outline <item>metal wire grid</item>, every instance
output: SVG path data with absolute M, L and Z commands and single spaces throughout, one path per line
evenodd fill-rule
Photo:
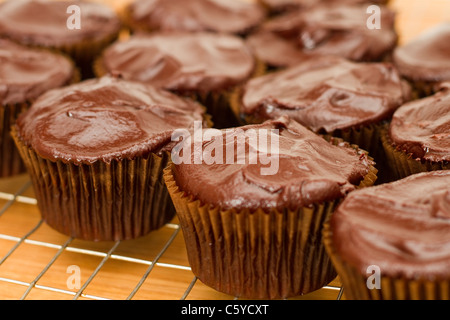
M 62 244 L 34 240 L 30 238 L 44 223 L 41 219 L 37 224 L 32 227 L 26 234 L 21 237 L 14 236 L 0 233 L 0 240 L 7 240 L 15 242 L 14 246 L 0 259 L 0 268 L 21 245 L 27 244 L 35 246 L 38 251 L 41 248 L 51 248 L 57 250 L 50 260 L 32 281 L 24 281 L 10 277 L 0 277 L 0 296 L 2 283 L 8 283 L 22 286 L 26 289 L 19 300 L 24 300 L 28 298 L 30 293 L 33 289 L 39 289 L 48 291 L 61 293 L 74 300 L 81 298 L 93 300 L 112 300 L 104 296 L 94 295 L 85 292 L 87 288 L 109 260 L 119 260 L 147 266 L 147 268 L 135 286 L 128 295 L 126 300 L 130 300 L 134 298 L 144 283 L 146 282 L 155 266 L 169 269 L 190 271 L 189 266 L 165 263 L 159 260 L 167 251 L 172 244 L 174 240 L 180 232 L 180 226 L 176 223 L 170 223 L 165 226 L 172 230 L 170 236 L 156 255 L 153 260 L 139 259 L 127 255 L 114 253 L 121 242 L 121 241 L 114 242 L 107 252 L 92 250 L 88 250 L 71 246 L 74 239 L 70 237 Z M 101 257 L 102 259 L 95 269 L 88 278 L 77 291 L 72 291 L 45 285 L 39 283 L 40 279 L 46 274 L 50 272 L 51 267 L 63 252 L 70 252 Z M 23 195 L 24 191 L 30 187 L 30 181 L 26 181 L 15 193 L 0 192 L 0 199 L 7 201 L 0 210 L 0 218 L 8 211 L 15 202 L 36 205 L 37 202 L 35 198 Z M 197 282 L 197 278 L 193 275 L 192 280 L 185 283 L 184 291 L 181 296 L 172 298 L 183 300 L 188 299 L 189 295 Z M 343 288 L 332 285 L 328 285 L 321 290 L 330 290 L 337 293 L 336 299 L 341 299 L 343 292 Z M 199 298 L 201 299 L 215 299 L 210 297 L 205 296 Z M 145 296 L 139 299 L 146 299 Z M 322 299 L 320 296 L 315 299 Z M 308 299 L 308 294 L 304 298 Z M 197 295 L 194 299 L 199 299 Z M 238 300 L 238 296 L 233 299 Z

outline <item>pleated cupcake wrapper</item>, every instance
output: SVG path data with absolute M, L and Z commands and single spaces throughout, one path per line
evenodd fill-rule
M 175 211 L 162 178 L 163 171 L 169 160 L 171 154 L 165 153 L 160 156 L 152 154 L 147 158 L 125 159 L 108 163 L 100 161 L 90 164 L 80 164 L 66 163 L 62 161 L 52 161 L 43 158 L 22 142 L 13 127 L 12 135 L 29 172 L 41 214 L 44 221 L 50 226 L 61 233 L 79 239 L 99 241 L 111 241 L 133 239 L 143 236 L 161 227 L 175 216 Z
M 418 81 L 410 80 L 409 78 L 408 83 L 411 85 L 412 89 L 412 98 L 415 99 L 419 99 L 427 97 L 432 95 L 438 91 L 439 91 L 439 86 L 440 82 L 425 81 L 421 81 L 417 80 Z
M 360 270 L 343 260 L 335 249 L 332 238 L 332 232 L 328 220 L 323 231 L 323 237 L 326 250 L 335 268 L 343 286 L 345 299 L 352 300 L 450 300 L 450 279 L 445 279 L 432 281 L 427 279 L 411 279 L 399 277 L 391 277 L 383 275 L 383 270 L 381 270 L 379 289 L 367 286 L 368 279 L 373 273 L 364 274 L 364 270 Z M 373 282 L 370 278 L 369 282 L 372 286 Z
M 381 133 L 385 125 L 383 121 L 379 123 L 376 123 L 364 125 L 359 127 L 352 127 L 347 129 L 341 130 L 336 130 L 332 132 L 327 134 L 331 136 L 340 138 L 348 142 L 348 143 L 356 145 L 365 150 L 376 160 L 380 155 L 380 141 Z
M 268 212 L 261 209 L 252 212 L 248 210 L 222 210 L 208 204 L 204 204 L 179 188 L 174 178 L 170 163 L 163 175 L 176 210 L 185 240 L 190 265 L 193 273 L 205 284 L 220 292 L 244 298 L 257 299 L 279 299 L 305 294 L 321 288 L 337 276 L 321 240 L 322 226 L 342 199 L 317 204 L 307 207 L 279 210 L 273 209 Z M 361 188 L 373 185 L 376 178 L 376 170 L 373 166 L 359 186 Z
M 358 127 L 353 127 L 342 130 L 336 130 L 333 132 L 326 135 L 340 138 L 351 144 L 357 145 L 362 149 L 366 150 L 370 156 L 375 160 L 377 170 L 378 168 L 378 183 L 383 183 L 393 180 L 386 165 L 387 159 L 384 149 L 380 147 L 381 143 L 381 135 L 386 125 L 386 121 L 381 121 L 376 123 L 368 124 Z
M 0 107 L 0 120 L 1 130 L 0 153 L 1 151 L 0 160 L 0 177 L 7 177 L 25 173 L 26 169 L 25 165 L 10 134 L 11 127 L 15 122 L 19 115 L 30 107 L 30 102 L 23 102 L 25 103 L 10 104 L 4 105 Z
M 394 178 L 396 180 L 404 178 L 413 174 L 424 172 L 434 171 L 441 170 L 450 170 L 450 163 L 445 161 L 439 162 L 434 162 L 426 160 L 418 160 L 413 158 L 412 155 L 405 152 L 396 148 L 391 142 L 388 135 L 387 127 L 383 132 L 381 137 L 383 149 L 385 150 L 387 161 L 391 174 Z

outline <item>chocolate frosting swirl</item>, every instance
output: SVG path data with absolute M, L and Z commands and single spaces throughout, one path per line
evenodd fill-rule
M 173 91 L 202 92 L 217 91 L 230 88 L 247 80 L 252 74 L 255 67 L 255 60 L 251 52 L 242 39 L 234 35 L 205 32 L 192 33 L 186 32 L 158 32 L 150 34 L 136 34 L 126 41 L 118 41 L 105 50 L 101 59 L 102 66 L 107 72 L 120 74 L 123 78 L 149 84 Z
M 392 65 L 387 63 L 356 63 L 334 56 L 319 56 L 307 60 L 292 67 L 250 80 L 244 87 L 241 100 L 241 114 L 245 117 L 250 117 L 255 121 L 274 119 L 282 115 L 287 115 L 316 132 L 323 130 L 330 133 L 336 130 L 365 125 L 383 120 L 391 116 L 393 112 L 409 98 L 411 90 Z
M 105 77 L 98 79 L 92 79 L 59 89 L 49 91 L 40 97 L 27 112 L 20 116 L 17 122 L 18 133 L 23 142 L 44 158 L 52 160 L 59 160 L 76 163 L 92 163 L 98 160 L 107 161 L 145 156 L 152 152 L 157 153 L 171 143 L 171 136 L 174 130 L 180 128 L 193 128 L 195 121 L 203 121 L 203 107 L 191 100 L 181 98 L 171 93 L 145 85 L 111 77 Z
M 368 29 L 367 24 L 368 16 L 367 11 L 368 5 L 345 5 L 327 4 L 314 6 L 305 10 L 298 10 L 290 11 L 264 23 L 258 31 L 248 37 L 248 43 L 253 49 L 258 58 L 275 67 L 283 67 L 292 65 L 303 60 L 305 55 L 337 55 L 355 61 L 380 61 L 395 48 L 398 38 L 394 28 L 395 13 L 387 7 L 381 6 L 381 29 Z M 266 41 L 271 41 L 272 45 L 268 46 Z
M 0 39 L 0 101 L 1 105 L 29 102 L 48 90 L 66 85 L 72 80 L 74 76 L 75 68 L 71 60 L 62 55 L 57 54 L 46 50 L 29 48 L 12 42 L 6 39 Z
M 412 101 L 400 107 L 394 114 L 390 125 L 389 136 L 392 143 L 396 148 L 412 155 L 412 157 L 433 162 L 450 161 L 450 83 L 442 83 L 440 91 L 433 95 L 419 100 Z
M 271 120 L 259 125 L 251 125 L 219 131 L 217 137 L 222 136 L 225 149 L 238 151 L 234 138 L 238 141 L 246 136 L 249 130 L 253 130 L 261 136 L 268 134 L 260 130 L 266 130 L 272 134 L 278 136 L 278 150 L 274 148 L 270 150 L 279 162 L 278 170 L 266 175 L 260 170 L 269 166 L 261 160 L 254 162 L 247 161 L 243 164 L 239 164 L 237 159 L 232 163 L 223 161 L 224 164 L 203 162 L 199 164 L 195 163 L 196 154 L 201 150 L 206 150 L 211 141 L 204 141 L 200 148 L 195 146 L 191 150 L 191 159 L 190 163 L 183 162 L 174 166 L 173 170 L 175 179 L 181 190 L 204 203 L 224 209 L 245 209 L 256 210 L 260 208 L 265 210 L 291 208 L 293 209 L 326 201 L 332 201 L 343 197 L 349 192 L 355 189 L 367 174 L 372 163 L 365 154 L 360 154 L 349 146 L 335 146 L 294 121 L 286 117 L 275 120 Z M 236 155 L 240 157 L 249 156 L 250 150 L 255 150 L 255 144 L 250 145 L 247 139 L 245 155 L 241 154 Z M 258 145 L 257 152 L 266 152 L 265 146 Z
M 428 30 L 410 42 L 402 46 L 395 49 L 393 56 L 393 60 L 396 66 L 404 77 L 414 81 L 422 81 L 433 82 L 446 81 L 450 80 L 450 23 L 442 23 Z
M 96 41 L 115 34 L 119 31 L 121 23 L 118 17 L 112 9 L 100 3 L 81 1 L 26 0 L 11 0 L 0 3 L 0 35 L 11 38 L 13 40 L 28 45 L 33 45 L 51 47 L 60 47 L 64 45 L 72 45 L 84 40 L 92 40 Z M 67 8 L 71 5 L 75 5 L 80 7 L 80 16 L 81 28 L 72 30 L 67 27 L 67 21 L 70 15 L 67 12 Z
M 417 174 L 395 182 L 358 190 L 349 194 L 331 218 L 330 224 L 332 235 L 333 245 L 337 254 L 345 261 L 366 274 L 368 266 L 375 265 L 379 267 L 382 275 L 395 277 L 418 278 L 424 278 L 434 281 L 438 278 L 450 278 L 450 171 L 436 171 Z
M 264 9 L 256 3 L 243 0 L 136 0 L 128 6 L 132 27 L 139 29 L 171 31 L 185 31 L 194 32 L 205 31 L 234 33 L 236 34 L 245 33 L 259 24 L 265 19 L 266 13 Z

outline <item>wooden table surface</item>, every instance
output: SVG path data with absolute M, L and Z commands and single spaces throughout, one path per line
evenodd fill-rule
M 176 220 L 159 230 L 139 239 L 131 241 L 97 243 L 72 239 L 58 233 L 42 223 L 28 176 L 25 174 L 14 178 L 0 179 L 0 299 L 53 299 L 90 299 L 212 299 L 221 300 L 234 299 L 234 297 L 219 293 L 196 280 L 189 267 L 181 231 Z M 393 0 L 391 5 L 397 12 L 397 28 L 401 37 L 400 42 L 404 44 L 431 26 L 445 20 L 450 21 L 450 0 Z M 304 296 L 292 299 L 313 299 L 330 300 L 338 298 L 340 284 L 337 278 L 329 286 Z M 119 10 L 127 1 L 113 0 L 108 2 Z M 74 268 L 80 273 L 80 283 L 71 282 Z M 341 298 L 345 299 L 345 292 Z

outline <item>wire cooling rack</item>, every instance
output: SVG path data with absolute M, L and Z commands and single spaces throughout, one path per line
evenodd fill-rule
M 96 242 L 82 241 L 65 236 L 52 229 L 41 220 L 33 190 L 27 175 L 10 179 L 3 179 L 0 183 L 0 188 L 5 191 L 0 193 L 0 299 L 40 299 L 126 300 L 187 299 L 222 300 L 239 298 L 219 293 L 203 284 L 194 276 L 189 267 L 182 233 L 176 219 L 159 230 L 153 232 L 147 236 L 135 240 L 111 242 Z M 339 281 L 335 280 L 330 285 L 310 294 L 292 299 L 340 299 L 342 294 Z

